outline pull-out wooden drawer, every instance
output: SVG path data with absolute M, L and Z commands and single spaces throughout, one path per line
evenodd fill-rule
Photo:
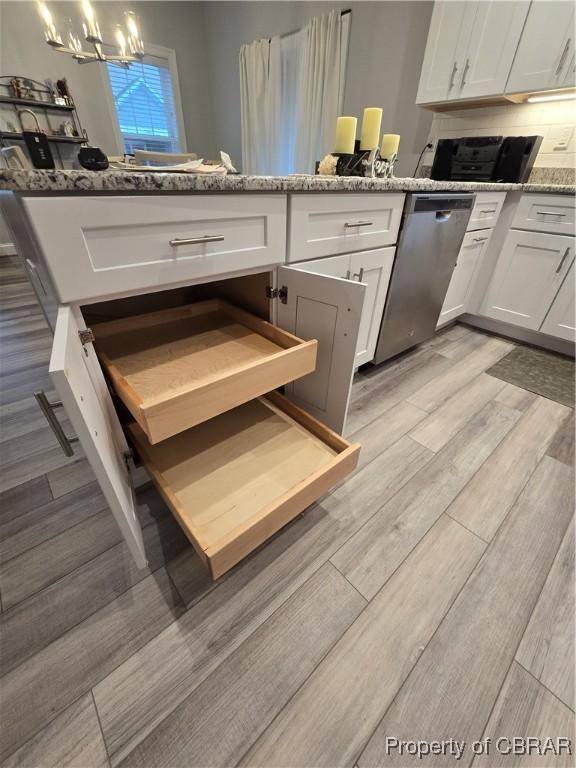
M 270 393 L 265 397 L 256 399 L 154 446 L 150 445 L 139 425 L 131 424 L 129 431 L 138 452 L 151 474 L 159 490 L 199 554 L 209 567 L 213 578 L 219 577 L 325 493 L 355 468 L 361 446 L 349 443 L 277 393 Z
M 476 193 L 475 203 L 467 227 L 467 231 L 491 228 L 494 227 L 498 219 L 506 197 L 506 192 L 482 192 Z
M 42 197 L 25 199 L 24 204 L 29 213 L 61 303 L 72 303 L 172 286 L 181 283 L 209 279 L 237 271 L 282 264 L 285 260 L 286 224 L 286 197 L 278 194 L 237 195 L 184 195 L 85 197 Z
M 568 235 L 574 235 L 575 229 L 575 204 L 574 197 L 569 195 L 525 194 L 521 198 L 516 210 L 512 224 L 513 228 Z
M 289 240 L 288 262 L 295 262 L 392 245 L 397 241 L 405 195 L 393 193 L 360 193 L 338 194 L 329 193 L 312 195 L 300 194 L 292 195 L 290 199 Z
M 217 299 L 93 325 L 98 355 L 117 392 L 152 444 L 156 443 L 316 370 L 317 340 L 305 341 L 243 310 Z

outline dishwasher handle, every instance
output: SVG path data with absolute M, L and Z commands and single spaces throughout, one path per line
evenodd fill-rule
M 451 210 L 439 210 L 438 212 L 437 210 L 435 217 L 437 222 L 444 222 L 449 220 L 451 216 L 452 212 Z

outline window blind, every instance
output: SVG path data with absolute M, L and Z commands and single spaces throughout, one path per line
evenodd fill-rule
M 143 149 L 153 151 L 177 152 L 181 150 L 178 132 L 173 85 L 168 61 L 155 58 L 153 63 L 147 62 L 132 63 L 127 67 L 108 62 L 107 66 L 109 79 L 121 133 L 123 137 L 126 153 L 133 154 L 135 149 Z

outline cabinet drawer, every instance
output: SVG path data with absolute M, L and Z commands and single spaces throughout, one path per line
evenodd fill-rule
M 247 312 L 218 299 L 93 325 L 97 353 L 118 394 L 152 444 L 163 440 L 315 370 L 317 341 L 304 341 Z
M 174 285 L 237 271 L 279 264 L 285 262 L 286 198 L 280 195 L 164 195 L 158 196 L 51 198 L 29 198 L 24 201 L 46 259 L 60 302 L 67 303 Z
M 403 194 L 380 193 L 354 193 L 348 194 L 291 195 L 290 200 L 289 248 L 288 261 L 293 262 L 375 248 L 394 244 L 397 239 L 405 197 Z
M 513 228 L 560 234 L 573 235 L 575 231 L 575 202 L 573 197 L 569 195 L 547 195 L 525 194 L 521 198 L 516 210 L 512 224 Z
M 254 400 L 154 446 L 150 444 L 138 425 L 132 424 L 129 431 L 136 448 L 161 493 L 193 545 L 210 570 L 213 579 L 219 577 L 325 493 L 356 467 L 360 448 L 358 444 L 350 444 L 277 393 L 270 393 L 267 397 Z
M 495 225 L 499 216 L 506 196 L 506 192 L 477 192 L 475 203 L 469 220 L 467 231 L 482 229 L 493 228 Z

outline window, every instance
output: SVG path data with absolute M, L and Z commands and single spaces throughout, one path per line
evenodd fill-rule
M 164 152 L 180 152 L 184 143 L 177 109 L 178 104 L 177 79 L 175 88 L 173 69 L 169 58 L 150 56 L 144 61 L 131 64 L 127 67 L 108 62 L 106 66 L 114 105 L 125 152 L 132 155 L 135 149 Z

